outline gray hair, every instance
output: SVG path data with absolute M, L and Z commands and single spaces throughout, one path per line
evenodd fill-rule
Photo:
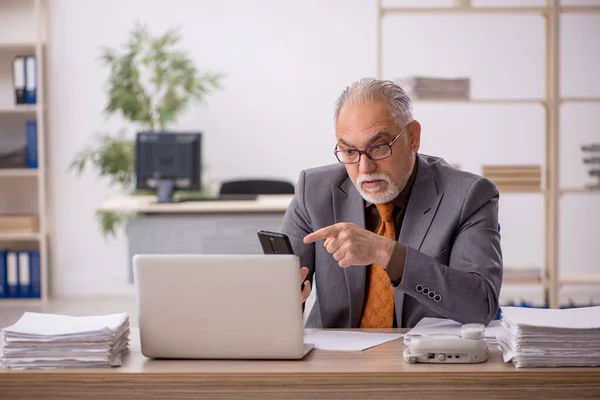
M 388 104 L 394 120 L 398 127 L 402 127 L 413 120 L 412 105 L 410 98 L 401 86 L 394 82 L 389 80 L 381 80 L 373 78 L 363 78 L 345 89 L 336 101 L 335 110 L 334 121 L 337 121 L 339 113 L 342 107 L 347 104 L 355 104 L 366 103 L 379 100 L 385 101 Z

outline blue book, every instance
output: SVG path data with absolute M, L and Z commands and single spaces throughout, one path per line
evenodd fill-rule
M 7 277 L 6 256 L 6 252 L 4 251 L 0 251 L 0 299 L 5 298 L 7 295 Z
M 27 164 L 28 168 L 38 168 L 38 156 L 37 133 L 37 120 L 28 120 L 26 123 L 26 152 Z
M 40 255 L 39 251 L 30 251 L 29 254 L 30 281 L 30 288 L 29 293 L 30 297 L 35 298 L 41 298 L 41 270 Z
M 37 67 L 36 56 L 32 55 L 25 57 L 25 104 L 36 104 L 37 100 Z

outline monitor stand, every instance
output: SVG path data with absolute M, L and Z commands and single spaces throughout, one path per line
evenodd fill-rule
M 157 186 L 157 191 L 158 203 L 173 203 L 174 184 L 174 180 L 168 179 L 160 179 Z

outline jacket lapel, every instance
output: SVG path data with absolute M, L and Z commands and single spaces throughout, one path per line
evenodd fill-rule
M 408 204 L 398 241 L 419 251 L 436 213 L 441 200 L 443 196 L 443 192 L 439 192 L 432 172 L 427 164 L 417 154 L 418 169 L 417 174 Z
M 351 222 L 365 229 L 365 206 L 364 201 L 348 176 L 341 185 L 332 187 L 333 210 L 335 223 L 344 222 Z M 344 268 L 344 272 L 347 284 L 348 292 L 348 298 L 350 299 L 349 310 L 349 327 L 357 326 L 359 322 L 364 303 L 366 275 L 366 266 L 362 265 Z M 340 268 L 332 257 L 332 259 L 336 267 Z
M 418 170 L 417 174 L 408 204 L 400 232 L 398 241 L 419 251 L 433 220 L 443 196 L 443 192 L 439 192 L 433 175 L 428 165 L 423 160 L 417 153 Z M 399 290 L 395 290 L 395 309 L 398 327 L 403 327 L 403 304 L 405 294 Z

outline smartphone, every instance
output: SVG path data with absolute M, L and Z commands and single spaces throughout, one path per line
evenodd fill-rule
M 290 241 L 287 235 L 283 233 L 264 230 L 259 230 L 257 234 L 263 250 L 264 254 L 294 254 L 292 246 Z
M 259 230 L 257 233 L 259 239 L 264 253 L 267 254 L 294 254 L 292 246 L 288 236 L 284 233 L 270 231 L 264 230 Z M 304 290 L 304 283 L 301 283 L 301 291 Z

